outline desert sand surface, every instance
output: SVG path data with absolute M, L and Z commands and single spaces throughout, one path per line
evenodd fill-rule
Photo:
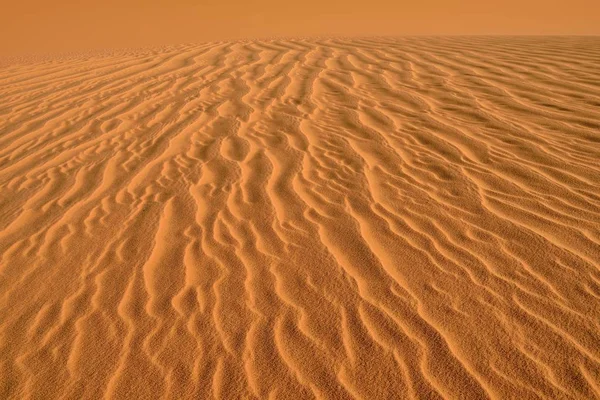
M 474 399 L 600 399 L 600 37 L 485 37 L 389 38 L 381 37 L 229 41 L 3 60 L 0 70 L 0 399 L 64 399 L 247 398 L 400 399 L 423 398 Z

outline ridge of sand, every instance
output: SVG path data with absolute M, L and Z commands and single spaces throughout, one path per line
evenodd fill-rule
M 600 398 L 600 38 L 456 38 L 267 40 L 178 46 L 5 63 L 0 69 L 0 396 L 4 398 L 466 398 Z

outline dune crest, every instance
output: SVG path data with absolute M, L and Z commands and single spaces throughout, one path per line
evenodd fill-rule
M 600 40 L 596 38 L 471 38 L 277 40 L 224 42 L 4 62 L 0 67 L 0 398 L 6 398 L 406 398 L 600 398 Z

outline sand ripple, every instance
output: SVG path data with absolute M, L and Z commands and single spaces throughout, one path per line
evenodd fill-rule
M 4 62 L 0 68 L 0 398 L 365 398 L 546 398 L 551 399 L 600 398 L 600 42 L 598 38 L 418 38 L 412 39 L 330 39 L 229 42 Z

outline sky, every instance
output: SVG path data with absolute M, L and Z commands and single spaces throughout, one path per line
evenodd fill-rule
M 108 0 L 104 1 L 74 0 L 0 0 L 0 53 L 28 53 L 155 45 L 249 38 L 334 35 L 351 36 L 396 35 L 478 35 L 482 34 L 533 35 L 563 34 L 580 35 L 600 35 L 600 0 L 547 1 L 533 0 L 480 1 L 434 0 L 397 1 L 385 0 L 311 0 L 287 2 L 270 0 L 213 0 L 205 1 L 183 0 Z

